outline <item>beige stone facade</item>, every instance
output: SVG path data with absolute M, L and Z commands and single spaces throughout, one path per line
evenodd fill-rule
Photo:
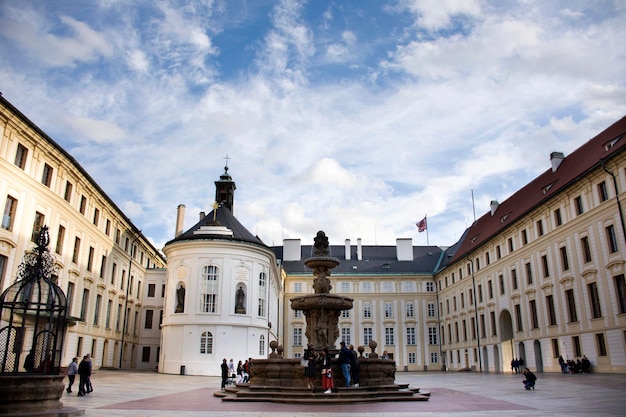
M 165 267 L 165 259 L 140 232 L 76 161 L 43 132 L 8 102 L 0 96 L 0 198 L 4 208 L 0 234 L 0 287 L 3 291 L 14 281 L 24 253 L 34 247 L 33 237 L 45 224 L 49 229 L 51 254 L 55 257 L 58 269 L 58 284 L 67 294 L 69 306 L 69 327 L 65 336 L 62 365 L 66 366 L 73 357 L 91 353 L 95 367 L 136 367 L 141 358 L 139 345 L 140 319 L 143 307 L 140 295 L 144 290 L 146 272 L 152 269 Z M 121 352 L 122 341 L 124 346 L 123 358 Z

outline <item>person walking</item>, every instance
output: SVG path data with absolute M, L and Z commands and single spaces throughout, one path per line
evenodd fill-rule
M 239 360 L 238 363 L 236 370 L 237 376 L 237 383 L 242 383 L 244 378 L 243 373 L 244 373 L 243 368 L 243 364 L 241 360 Z
M 332 372 L 332 361 L 327 348 L 324 348 L 321 354 L 321 359 L 322 381 L 322 389 L 324 390 L 324 394 L 331 394 L 334 387 L 333 377 Z
M 79 358 L 75 357 L 71 360 L 73 361 L 68 365 L 68 369 L 67 373 L 69 382 L 68 386 L 66 390 L 67 393 L 72 393 L 72 389 L 71 389 L 75 381 L 75 377 L 78 372 L 78 359 Z
M 350 375 L 350 367 L 352 356 L 344 341 L 340 342 L 341 349 L 340 349 L 338 362 L 339 362 L 345 381 L 345 386 L 350 387 L 351 378 Z
M 221 385 L 221 389 L 224 390 L 227 382 L 229 370 L 229 367 L 227 363 L 227 359 L 225 357 L 221 365 L 221 374 L 222 380 Z
M 79 384 L 79 389 L 78 396 L 84 396 L 86 393 L 86 386 L 89 380 L 91 372 L 90 364 L 89 363 L 89 359 L 87 355 L 85 355 L 78 366 Z
M 306 366 L 304 368 L 304 374 L 307 380 L 307 389 L 314 390 L 314 383 L 317 372 L 315 364 L 316 355 L 313 349 L 313 345 L 309 343 L 306 350 L 304 351 L 302 359 L 308 361 Z
M 90 393 L 93 392 L 93 386 L 91 381 L 91 377 L 93 368 L 93 364 L 92 359 L 90 353 L 88 353 L 84 356 L 87 358 L 88 368 L 88 373 L 87 380 L 85 385 L 86 391 L 86 393 Z
M 354 346 L 351 344 L 349 348 L 351 355 L 350 372 L 351 370 L 351 380 L 354 387 L 359 387 L 360 381 L 360 364 L 357 353 L 354 349 Z

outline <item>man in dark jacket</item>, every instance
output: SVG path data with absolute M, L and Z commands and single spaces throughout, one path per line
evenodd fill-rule
M 226 357 L 225 359 L 224 357 L 222 364 L 221 365 L 221 377 L 222 375 L 221 389 L 224 390 L 228 379 L 229 370 Z
M 89 378 L 91 374 L 91 366 L 90 359 L 86 354 L 81 361 L 78 367 L 79 381 L 79 389 L 78 396 L 85 396 L 87 388 L 86 385 L 88 384 Z
M 526 390 L 534 389 L 535 383 L 537 379 L 537 378 L 528 368 L 524 368 L 523 374 L 526 379 L 522 381 Z
M 340 349 L 338 361 L 340 365 L 345 381 L 345 386 L 350 388 L 351 378 L 350 371 L 350 367 L 352 359 L 352 355 L 350 351 L 346 346 L 345 342 L 340 342 L 341 349 Z

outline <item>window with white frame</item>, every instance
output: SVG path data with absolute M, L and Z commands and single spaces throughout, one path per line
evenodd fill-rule
M 201 312 L 214 313 L 217 311 L 217 301 L 219 285 L 218 283 L 219 269 L 213 265 L 206 265 L 203 269 L 201 296 Z
M 431 352 L 430 355 L 430 362 L 433 363 L 438 363 L 438 353 L 436 352 Z
M 260 335 L 259 342 L 259 355 L 263 356 L 266 354 L 265 341 L 265 337 L 264 335 Z
M 372 283 L 367 281 L 363 282 L 361 282 L 361 292 L 366 293 L 371 293 L 372 291 Z
M 412 302 L 408 302 L 406 305 L 406 317 L 414 317 L 415 313 L 414 312 L 414 305 Z
M 366 346 L 370 345 L 369 344 L 373 339 L 373 329 L 370 327 L 364 327 L 363 330 L 363 344 Z
M 408 327 L 406 330 L 406 338 L 407 336 L 406 343 L 408 345 L 416 345 L 416 332 L 414 327 Z
M 363 304 L 363 317 L 366 318 L 370 318 L 372 317 L 371 308 L 371 303 L 367 302 Z
M 346 345 L 350 345 L 351 343 L 351 329 L 348 327 L 342 327 L 341 330 L 341 341 L 345 342 Z
M 437 345 L 438 343 L 438 339 L 437 328 L 435 327 L 429 327 L 428 332 L 429 341 L 429 345 Z
M 416 284 L 414 281 L 404 281 L 402 284 L 402 288 L 404 293 L 406 293 L 415 292 Z
M 429 292 L 435 292 L 435 283 L 433 282 L 426 282 L 426 291 Z
M 302 318 L 303 313 L 302 310 L 294 310 L 294 318 Z
M 294 328 L 293 331 L 293 345 L 296 346 L 302 346 L 302 328 Z
M 384 307 L 385 309 L 385 318 L 393 318 L 393 308 L 392 303 L 385 303 Z
M 385 329 L 385 343 L 387 346 L 391 345 L 395 345 L 394 327 L 388 327 L 386 328 Z
M 201 334 L 200 345 L 200 354 L 212 354 L 213 342 L 213 337 L 211 332 L 206 331 Z
M 340 291 L 343 293 L 347 293 L 352 292 L 349 290 L 351 290 L 350 286 L 350 282 L 341 282 L 340 285 Z
M 302 284 L 301 282 L 298 282 L 294 283 L 294 292 L 297 293 L 301 293 L 302 291 Z
M 390 281 L 384 281 L 383 284 L 383 292 L 394 292 L 394 283 Z
M 408 355 L 408 363 L 411 364 L 416 364 L 416 353 L 414 352 L 409 352 Z
M 350 314 L 351 310 L 342 310 L 341 315 L 342 318 L 350 318 Z
M 267 291 L 266 287 L 267 283 L 267 277 L 265 272 L 261 272 L 259 275 L 259 286 L 258 309 L 258 317 L 266 317 L 266 303 Z
M 435 303 L 428 303 L 427 308 L 427 313 L 428 317 L 434 317 L 436 316 Z

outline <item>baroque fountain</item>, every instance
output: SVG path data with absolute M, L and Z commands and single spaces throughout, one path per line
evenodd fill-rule
M 225 401 L 240 401 L 305 402 L 324 402 L 335 401 L 339 398 L 344 402 L 393 401 L 423 401 L 428 400 L 429 393 L 419 393 L 419 388 L 411 389 L 405 384 L 401 385 L 395 384 L 395 361 L 379 358 L 375 350 L 378 344 L 372 340 L 368 346 L 371 351 L 367 357 L 363 356 L 365 346 L 359 346 L 360 382 L 359 387 L 344 387 L 345 382 L 337 360 L 333 358 L 333 373 L 336 392 L 331 395 L 307 390 L 304 370 L 298 358 L 283 358 L 283 349 L 275 340 L 269 344 L 272 350 L 268 359 L 254 359 L 252 367 L 250 383 L 227 387 L 225 391 L 214 393 Z M 335 345 L 339 336 L 338 321 L 341 311 L 353 309 L 353 299 L 330 292 L 332 288 L 330 279 L 331 271 L 341 262 L 330 255 L 328 239 L 323 231 L 319 231 L 314 239 L 314 247 L 313 256 L 304 261 L 305 265 L 312 270 L 314 278 L 313 283 L 314 293 L 291 299 L 291 310 L 301 310 L 306 318 L 306 336 L 315 353 L 327 349 L 333 357 L 339 352 Z M 321 387 L 321 375 L 317 375 L 316 387 Z

